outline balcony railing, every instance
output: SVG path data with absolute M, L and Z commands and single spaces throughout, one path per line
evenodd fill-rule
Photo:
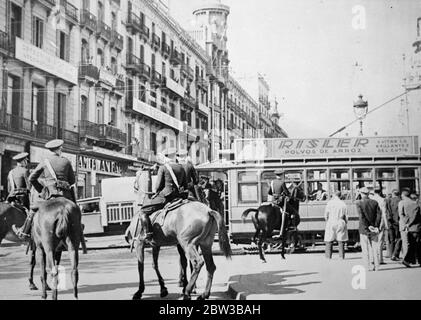
M 81 16 L 80 23 L 81 27 L 82 27 L 86 28 L 92 32 L 95 32 L 97 29 L 97 20 L 96 16 L 92 14 L 87 10 L 82 10 L 81 12 Z
M 146 40 L 144 41 L 148 41 L 150 36 L 150 30 L 146 25 L 142 24 L 141 32 L 141 36 Z
M 139 66 L 140 73 L 139 71 L 139 76 L 144 78 L 148 80 L 151 78 L 151 68 L 149 66 L 142 62 Z
M 6 52 L 8 55 L 13 53 L 14 51 L 14 46 L 11 40 L 12 40 L 11 38 L 6 32 L 0 31 L 0 50 Z
M 124 94 L 125 90 L 125 81 L 121 80 L 122 79 L 117 79 L 116 82 L 115 92 L 116 91 Z
M 166 58 L 168 58 L 171 54 L 171 49 L 169 45 L 167 43 L 163 42 L 162 43 L 161 47 L 162 55 Z
M 183 101 L 184 103 L 185 104 L 191 108 L 195 108 L 196 104 L 196 99 L 189 95 L 185 94 Z
M 78 132 L 75 132 L 67 130 L 64 130 L 63 129 L 61 138 L 67 143 L 74 145 L 78 145 L 79 143 L 79 136 Z
M 92 65 L 83 65 L 79 66 L 79 79 L 83 80 L 92 81 L 98 81 L 99 79 L 99 70 L 96 66 Z
M 174 65 L 178 65 L 182 64 L 182 60 L 181 55 L 176 49 L 173 49 L 171 53 L 170 60 L 170 62 L 174 64 Z
M 132 34 L 136 33 L 136 32 L 140 33 L 142 30 L 142 22 L 139 16 L 132 12 L 129 12 L 127 23 L 127 26 L 125 26 L 129 29 L 131 29 Z
M 34 124 L 32 120 L 28 119 L 15 115 L 9 114 L 5 114 L 5 116 L 2 115 L 4 114 L 0 114 L 1 115 L 0 122 L 0 129 L 13 132 L 14 133 L 18 133 L 28 135 L 32 135 L 34 127 Z
M 129 53 L 127 54 L 126 63 L 126 68 L 136 73 L 137 73 L 141 70 L 139 70 L 139 66 L 141 63 L 140 58 L 139 58 L 133 54 Z
M 75 24 L 78 22 L 78 9 L 73 5 L 66 0 L 60 0 L 60 4 L 64 9 L 65 14 L 68 19 Z
M 161 40 L 159 36 L 157 36 L 154 32 L 152 35 L 152 44 L 153 48 L 155 48 L 156 50 L 160 50 L 159 49 L 161 45 Z
M 57 135 L 57 128 L 53 126 L 43 123 L 38 123 L 35 127 L 35 136 L 38 138 L 48 140 L 59 138 L 62 138 Z
M 50 9 L 51 9 L 56 6 L 57 1 L 55 0 L 39 0 L 39 2 Z
M 153 70 L 152 73 L 152 80 L 151 78 L 152 83 L 158 86 L 160 86 L 162 82 L 162 77 L 160 73 L 155 70 Z
M 194 77 L 194 72 L 192 68 L 188 65 L 184 63 L 183 63 L 181 67 L 181 71 L 190 79 L 193 79 Z
M 103 39 L 104 41 L 109 42 L 111 41 L 111 28 L 106 24 L 102 21 L 99 21 L 97 25 L 97 36 Z
M 117 32 L 118 31 L 113 30 L 112 32 L 111 41 L 111 45 L 119 51 L 122 51 L 124 46 L 124 39 L 122 35 Z
M 88 138 L 92 140 L 100 141 L 109 142 L 121 145 L 126 145 L 126 137 L 127 135 L 117 128 L 109 125 L 93 123 L 82 119 L 79 123 L 79 136 L 82 138 Z
M 207 80 L 203 78 L 199 77 L 200 78 L 196 78 L 196 82 L 199 87 L 205 91 L 208 91 L 208 88 L 209 84 Z

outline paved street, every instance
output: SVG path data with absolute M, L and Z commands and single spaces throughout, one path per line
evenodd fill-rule
M 261 264 L 257 255 L 235 255 L 231 261 L 227 260 L 222 256 L 214 256 L 217 267 L 211 300 L 226 300 L 234 298 L 251 299 L 390 299 L 421 299 L 421 289 L 419 285 L 421 277 L 421 268 L 406 269 L 400 264 L 386 260 L 389 264 L 382 266 L 382 271 L 367 273 L 365 290 L 353 290 L 352 285 L 352 268 L 362 263 L 359 253 L 348 254 L 346 261 L 340 261 L 336 257 L 331 261 L 326 261 L 322 253 L 301 254 L 287 255 L 287 260 L 282 261 L 279 255 L 267 255 L 268 264 Z M 90 299 L 111 300 L 129 299 L 137 289 L 137 269 L 134 254 L 130 254 L 127 249 L 92 250 L 86 255 L 81 255 L 80 270 L 80 300 Z M 27 291 L 27 275 L 28 269 L 27 258 L 24 254 L 24 247 L 4 247 L 0 247 L 0 299 L 40 299 L 40 292 Z M 166 248 L 161 251 L 160 267 L 170 293 L 167 299 L 180 299 L 180 289 L 177 285 L 178 279 L 178 254 L 174 248 Z M 151 255 L 149 249 L 146 258 L 145 278 L 146 284 L 145 299 L 159 299 L 159 287 L 151 263 Z M 60 290 L 59 299 L 72 299 L 70 275 L 66 275 L 67 290 Z M 198 280 L 199 292 L 203 290 L 206 273 L 203 269 Z M 69 267 L 69 262 L 65 253 L 63 263 L 63 267 Z M 35 281 L 39 285 L 39 272 L 37 267 Z

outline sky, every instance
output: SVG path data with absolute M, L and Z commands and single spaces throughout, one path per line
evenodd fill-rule
M 369 111 L 403 92 L 404 65 L 403 54 L 407 56 L 406 65 L 413 50 L 412 45 L 416 38 L 417 17 L 421 17 L 421 0 L 228 0 L 221 0 L 231 9 L 228 21 L 228 47 L 231 64 L 231 75 L 239 81 L 252 77 L 259 72 L 265 76 L 271 87 L 271 93 L 279 102 L 279 111 L 284 114 L 279 123 L 291 137 L 326 137 L 354 119 L 353 101 L 357 100 L 360 93 L 369 101 Z M 381 136 L 398 135 L 421 135 L 421 92 L 408 93 L 409 131 L 407 126 L 406 105 L 400 98 L 366 117 L 364 123 L 364 135 L 371 136 L 377 134 Z M 186 30 L 194 27 L 193 9 L 203 0 L 170 0 L 170 13 Z M 340 135 L 356 136 L 359 132 L 359 124 L 355 123 Z

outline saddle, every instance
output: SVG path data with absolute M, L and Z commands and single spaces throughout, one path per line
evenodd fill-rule
M 168 213 L 190 202 L 192 202 L 191 201 L 187 199 L 183 199 L 179 198 L 166 204 L 164 208 L 155 212 L 150 216 L 151 223 L 153 226 L 156 222 L 157 223 L 161 226 L 163 226 L 166 216 Z

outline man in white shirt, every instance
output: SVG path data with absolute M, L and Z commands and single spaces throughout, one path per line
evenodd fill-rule
M 325 255 L 326 253 L 326 258 L 331 259 L 332 253 L 333 241 L 337 241 L 339 246 L 339 253 L 340 259 L 345 259 L 345 244 L 348 240 L 348 233 L 347 226 L 348 218 L 347 207 L 344 201 L 341 200 L 341 191 L 336 191 L 332 199 L 327 203 L 325 210 L 325 218 L 326 222 L 325 235 L 324 240 L 326 244 Z

